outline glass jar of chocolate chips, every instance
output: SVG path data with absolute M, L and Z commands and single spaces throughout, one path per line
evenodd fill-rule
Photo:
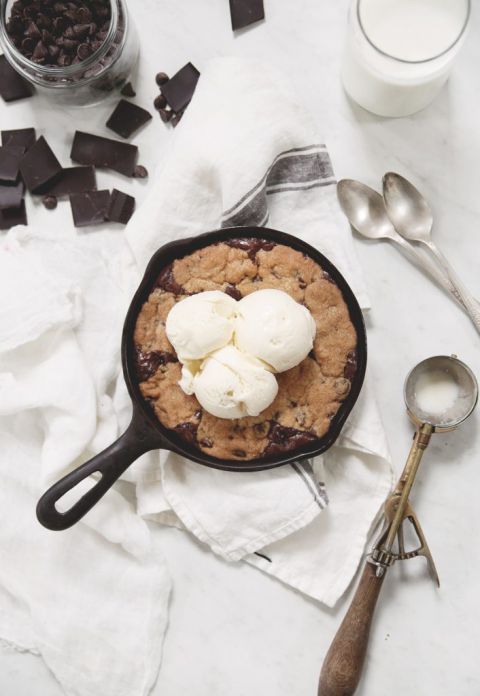
M 136 30 L 128 15 L 125 0 L 0 0 L 0 42 L 5 56 L 18 73 L 35 85 L 39 92 L 58 103 L 69 105 L 91 105 L 99 102 L 112 92 L 125 84 L 137 59 L 139 47 Z

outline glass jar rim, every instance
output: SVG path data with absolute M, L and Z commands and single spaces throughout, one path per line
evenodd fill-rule
M 6 12 L 8 0 L 0 0 L 0 43 L 3 47 L 7 46 L 10 53 L 15 55 L 15 59 L 22 68 L 35 70 L 40 77 L 56 77 L 71 78 L 93 66 L 108 52 L 110 44 L 116 33 L 118 21 L 118 9 L 117 4 L 114 0 L 110 0 L 111 14 L 110 26 L 107 35 L 101 45 L 92 55 L 85 59 L 74 65 L 60 67 L 44 66 L 30 60 L 23 55 L 12 42 L 6 28 Z
M 373 49 L 384 56 L 395 61 L 406 64 L 424 64 L 429 63 L 447 54 L 451 49 L 455 47 L 465 33 L 470 19 L 472 3 L 471 0 L 466 0 L 466 13 L 464 22 L 457 36 L 452 43 L 447 46 L 443 51 L 428 58 L 417 60 L 409 60 L 395 56 L 379 48 L 370 38 L 362 22 L 360 11 L 360 7 L 362 0 L 355 0 L 356 4 L 356 15 L 359 26 L 364 37 Z

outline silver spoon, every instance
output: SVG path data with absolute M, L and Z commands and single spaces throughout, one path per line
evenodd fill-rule
M 388 215 L 397 231 L 407 240 L 421 243 L 431 252 L 439 267 L 447 277 L 453 289 L 455 296 L 463 305 L 479 333 L 480 333 L 480 308 L 477 302 L 463 284 L 447 259 L 434 243 L 432 238 L 433 215 L 429 205 L 422 195 L 408 180 L 396 173 L 388 172 L 383 176 L 383 194 Z
M 387 214 L 382 196 L 372 188 L 358 181 L 349 179 L 341 179 L 337 185 L 337 196 L 341 207 L 353 228 L 360 234 L 369 239 L 386 239 L 400 246 L 408 257 L 432 277 L 434 281 L 449 292 L 453 292 L 453 288 L 446 278 L 429 259 L 425 257 L 412 245 L 397 232 Z M 460 298 L 454 295 L 456 300 L 462 305 Z

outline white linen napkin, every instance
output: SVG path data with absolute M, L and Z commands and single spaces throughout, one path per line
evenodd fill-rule
M 197 90 L 177 132 L 169 156 L 165 158 L 146 201 L 127 229 L 127 238 L 136 261 L 137 281 L 152 254 L 165 242 L 219 228 L 249 224 L 265 225 L 294 234 L 320 249 L 343 272 L 364 308 L 369 304 L 351 240 L 350 230 L 339 212 L 335 191 L 335 179 L 328 154 L 311 121 L 297 103 L 290 87 L 279 74 L 255 61 L 233 58 L 214 59 L 202 73 Z M 167 453 L 138 473 L 137 499 L 140 513 L 161 522 L 183 526 L 227 560 L 243 559 L 325 603 L 332 606 L 347 587 L 362 554 L 370 527 L 391 485 L 391 472 L 385 438 L 372 395 L 367 385 L 335 448 L 315 461 L 261 473 L 233 473 L 210 470 Z
M 18 227 L 0 241 L 0 643 L 41 655 L 68 696 L 145 696 L 156 679 L 166 625 L 170 580 L 162 559 L 151 553 L 149 527 L 135 512 L 134 506 L 118 491 L 112 491 L 104 505 L 93 510 L 80 525 L 61 533 L 46 531 L 35 519 L 35 508 L 40 492 L 65 472 L 111 442 L 118 434 L 117 418 L 109 394 L 112 380 L 117 377 L 121 316 L 117 269 L 108 260 L 119 253 L 119 241 L 107 232 L 84 236 Z

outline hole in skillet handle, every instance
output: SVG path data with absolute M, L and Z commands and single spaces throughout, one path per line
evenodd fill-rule
M 105 450 L 58 481 L 45 492 L 37 504 L 36 513 L 38 521 L 46 528 L 55 531 L 68 529 L 81 519 L 103 496 L 134 461 L 145 452 L 166 445 L 160 440 L 159 435 L 138 411 L 134 410 L 132 421 L 123 435 Z M 81 487 L 82 482 L 85 487 L 91 486 L 78 500 L 73 491 L 77 487 Z M 58 501 L 63 508 L 66 502 L 73 498 L 77 501 L 68 509 L 63 511 L 57 509 Z M 98 481 L 86 480 L 94 474 L 100 475 Z M 72 491 L 72 498 L 68 494 Z

